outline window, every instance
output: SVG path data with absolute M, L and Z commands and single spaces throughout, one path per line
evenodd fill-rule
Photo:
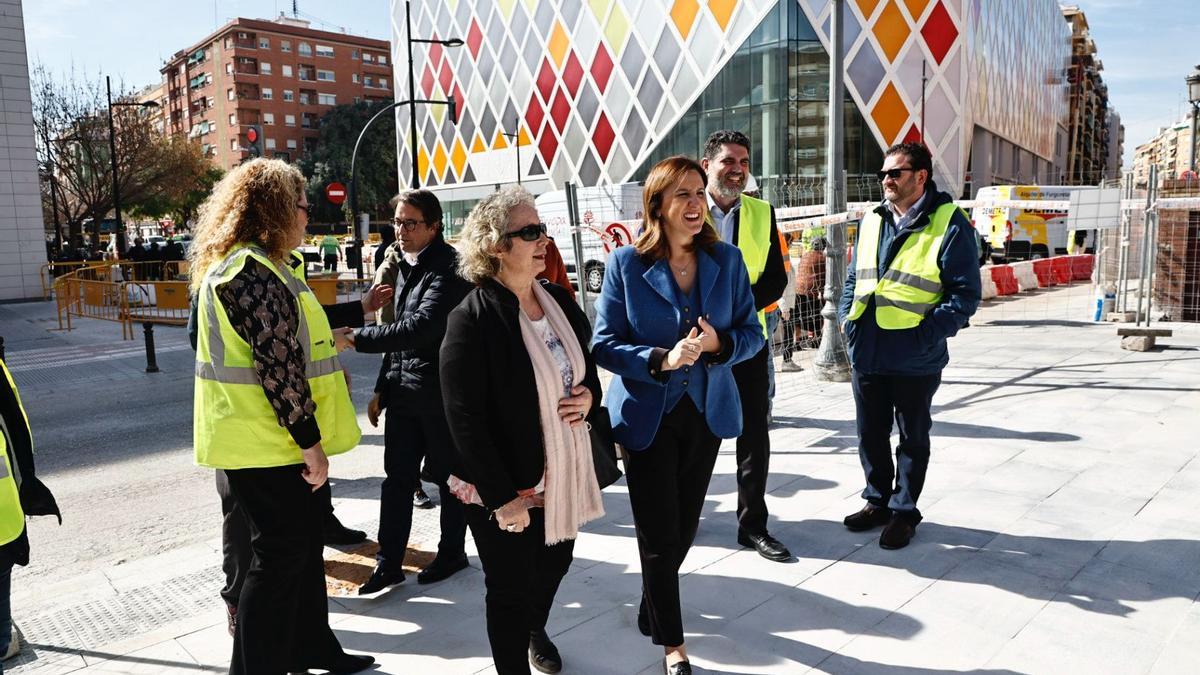
M 353 98 L 353 103 L 356 104 L 360 103 L 362 97 L 356 96 L 354 97 Z
M 386 65 L 387 61 L 387 57 L 384 55 L 379 55 L 378 54 L 377 59 L 378 64 L 382 65 Z
M 238 149 L 238 142 L 236 138 L 231 138 L 230 141 L 230 150 L 233 151 L 237 151 Z
M 292 51 L 291 44 L 290 40 L 280 40 L 280 51 L 289 53 Z
M 211 73 L 206 73 L 205 78 L 205 83 L 207 84 L 211 84 L 213 80 L 212 75 Z
M 270 42 L 268 38 L 259 38 L 258 45 L 260 49 L 270 49 Z
M 260 65 L 260 70 L 261 74 L 266 75 L 272 74 L 272 64 L 267 62 L 261 62 Z
M 323 105 L 336 105 L 336 95 L 332 94 L 318 94 L 318 104 Z
M 227 90 L 227 100 L 232 101 L 236 100 L 236 94 L 234 89 L 231 88 Z
M 357 49 L 353 49 L 351 53 L 351 57 L 354 61 L 359 59 L 359 50 Z
M 263 113 L 263 125 L 274 125 L 275 123 L 274 117 L 273 113 Z
M 310 105 L 312 102 L 308 93 L 302 90 L 300 94 L 299 99 L 300 104 L 305 105 Z
M 230 49 L 232 45 L 232 39 L 228 36 L 224 38 L 223 45 L 224 49 Z
M 296 149 L 298 145 L 296 139 L 287 139 L 286 143 L 288 149 Z
M 296 120 L 295 116 L 291 114 L 287 114 L 285 117 L 285 125 L 293 128 L 296 124 Z
M 389 88 L 388 87 L 388 82 L 386 78 L 380 78 L 379 81 L 379 87 L 385 89 Z
M 352 76 L 352 82 L 355 83 L 359 83 L 359 76 L 357 73 L 353 73 Z
M 293 69 L 291 65 L 282 65 L 282 75 L 285 77 L 293 77 Z
M 335 82 L 335 75 L 333 71 L 325 70 L 317 70 L 316 73 L 318 82 L 319 81 Z
M 316 55 L 323 57 L 334 57 L 334 50 L 332 46 L 321 45 L 317 44 L 315 50 L 316 48 Z
M 289 102 L 294 101 L 294 95 L 292 90 L 283 90 L 283 100 Z
M 272 88 L 263 88 L 261 91 L 261 96 L 262 100 L 273 100 L 273 92 Z
M 212 109 L 216 107 L 216 101 L 215 97 L 207 97 L 206 102 L 207 108 Z
M 233 126 L 237 125 L 237 118 L 236 114 L 230 114 L 228 118 L 230 127 L 231 126 Z
M 226 73 L 231 75 L 233 71 L 233 67 L 232 63 L 227 63 L 226 66 Z
M 363 52 L 362 57 L 362 62 L 373 62 L 373 55 L 367 52 Z
M 373 87 L 373 80 L 371 76 L 363 76 L 363 82 L 364 86 L 369 87 Z
M 272 138 L 265 138 L 265 145 L 266 149 L 273 150 L 276 148 L 276 139 Z
M 312 56 L 312 47 L 308 43 L 304 42 L 300 42 L 298 45 L 298 53 L 303 56 Z

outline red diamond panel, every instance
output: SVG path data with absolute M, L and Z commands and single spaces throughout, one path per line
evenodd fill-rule
M 437 43 L 429 44 L 429 62 L 436 68 L 441 62 L 443 51 L 442 45 Z M 437 40 L 436 33 L 432 39 Z
M 917 126 L 913 123 L 904 136 L 902 142 L 907 143 L 913 142 L 922 143 L 923 141 L 921 133 Z
M 602 163 L 607 160 L 612 144 L 615 139 L 615 133 L 604 112 L 601 112 L 593 133 L 593 141 L 595 145 Z
M 544 112 L 542 108 L 535 97 L 531 95 L 525 116 L 528 129 L 538 129 L 544 117 Z
M 940 0 L 939 0 L 921 30 L 921 34 L 924 39 L 937 63 L 940 65 L 957 38 L 958 32 L 949 14 Z
M 570 104 L 568 98 L 560 86 L 551 107 L 550 112 L 550 116 L 559 132 L 562 133 L 570 112 Z
M 467 44 L 470 50 L 473 59 L 477 61 L 479 52 L 483 39 L 482 33 L 476 20 L 472 19 L 471 25 L 467 37 Z
M 465 97 L 459 85 L 456 83 L 454 86 L 452 95 L 456 102 L 456 111 L 458 119 L 461 120 L 464 118 L 465 106 Z
M 550 127 L 550 123 L 548 121 L 540 133 L 540 138 L 538 146 L 543 162 L 546 167 L 550 166 L 557 149 L 558 144 L 553 132 Z
M 555 74 L 550 64 L 548 59 L 544 59 L 537 78 L 537 87 L 542 97 L 542 100 L 549 103 L 555 85 L 556 79 Z
M 574 98 L 578 91 L 584 72 L 582 67 L 573 50 L 569 56 L 563 72 L 563 81 L 570 96 Z
M 434 76 L 432 71 L 428 65 L 426 65 L 421 82 L 421 86 L 426 98 L 431 97 L 434 83 Z
M 592 61 L 591 74 L 595 82 L 600 93 L 604 93 L 613 69 L 613 63 L 605 46 L 602 44 L 598 46 L 596 54 Z
M 439 82 L 443 92 L 450 92 L 453 81 L 453 75 L 451 71 L 449 63 L 445 62 L 443 64 L 439 74 Z

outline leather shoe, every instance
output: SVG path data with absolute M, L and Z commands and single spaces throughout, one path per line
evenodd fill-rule
M 537 670 L 543 673 L 559 673 L 562 668 L 562 660 L 559 652 L 548 636 L 544 629 L 530 632 L 529 659 L 532 666 Z
M 367 536 L 366 532 L 349 528 L 334 520 L 336 527 L 326 527 L 323 531 L 323 540 L 325 545 L 336 546 L 340 546 L 357 544 L 366 540 Z
M 448 578 L 457 572 L 468 567 L 468 560 L 464 553 L 462 556 L 449 561 L 447 561 L 441 557 L 436 557 L 431 563 L 418 573 L 417 580 L 418 584 L 425 584 L 434 583 Z
M 892 516 L 891 509 L 868 504 L 859 511 L 844 518 L 843 522 L 846 528 L 854 532 L 865 531 L 887 525 Z
M 320 670 L 325 670 L 331 675 L 347 675 L 365 670 L 371 667 L 375 662 L 375 657 L 368 655 L 356 655 L 343 653 L 332 662 L 310 667 Z
M 423 488 L 419 487 L 414 491 L 413 502 L 413 507 L 421 509 L 431 509 L 435 507 L 430 498 L 425 492 Z
M 906 547 L 914 535 L 917 522 L 911 517 L 896 512 L 882 531 L 879 541 L 880 548 L 894 550 Z
M 737 540 L 741 546 L 756 549 L 761 556 L 769 560 L 777 562 L 786 561 L 791 558 L 790 551 L 778 540 L 768 534 L 754 535 L 739 533 Z
M 235 634 L 237 625 L 237 606 L 226 604 L 227 614 L 227 631 L 232 638 Z
M 681 661 L 671 665 L 667 665 L 665 657 L 663 662 L 664 668 L 664 673 L 667 675 L 692 675 L 692 670 L 688 661 Z
M 365 595 L 374 593 L 382 590 L 392 585 L 402 583 L 406 577 L 402 570 L 394 570 L 382 564 L 377 564 L 367 582 L 362 585 L 358 591 L 358 595 Z

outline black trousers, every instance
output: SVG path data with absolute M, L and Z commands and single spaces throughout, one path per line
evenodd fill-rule
M 765 502 L 765 495 L 770 456 L 770 442 L 768 432 L 769 398 L 768 350 L 765 346 L 756 355 L 745 361 L 734 365 L 731 369 L 739 391 L 743 417 L 743 430 L 736 443 L 738 500 L 737 513 L 740 533 L 751 535 L 762 535 L 767 533 L 768 514 Z
M 657 645 L 678 646 L 684 643 L 679 588 L 678 572 L 695 539 L 702 509 L 721 441 L 710 431 L 704 417 L 686 395 L 673 409 L 665 414 L 651 444 L 643 450 L 626 452 L 625 464 L 627 485 L 634 519 L 642 570 L 643 590 L 642 605 L 650 621 L 652 642 Z
M 450 492 L 447 483 L 452 440 L 444 416 L 436 414 L 414 415 L 399 414 L 389 409 L 385 419 L 385 478 L 381 486 L 378 562 L 382 565 L 400 567 L 403 563 L 412 526 L 413 493 L 420 484 L 421 462 L 424 457 L 427 471 L 438 485 L 440 498 L 440 535 L 437 557 L 449 560 L 463 556 L 466 526 L 463 504 Z
M 542 508 L 530 509 L 530 525 L 520 533 L 512 533 L 501 530 L 489 511 L 481 505 L 464 506 L 467 520 L 475 541 L 485 576 L 487 630 L 497 675 L 526 675 L 530 673 L 527 653 L 531 632 L 545 627 L 557 590 L 573 559 L 574 539 L 549 546 L 545 545 L 545 516 Z
M 229 607 L 237 607 L 246 576 L 250 568 L 252 557 L 250 528 L 245 515 L 238 508 L 224 471 L 217 470 L 214 475 L 222 510 L 222 567 L 225 577 L 225 584 L 219 593 Z M 321 518 L 322 530 L 334 524 L 339 524 L 333 514 L 330 485 L 328 481 L 312 494 L 317 502 L 317 509 Z
M 332 271 L 336 270 L 338 260 L 338 256 L 335 254 L 325 254 L 323 258 L 323 271 Z
M 244 515 L 250 531 L 253 556 L 238 603 L 238 619 L 230 668 L 230 675 L 278 675 L 330 663 L 344 653 L 329 626 L 322 549 L 323 545 L 319 501 L 301 476 L 302 464 L 271 468 L 224 471 L 237 508 Z
M 919 521 L 921 516 L 916 504 L 924 485 L 930 455 L 931 401 L 941 382 L 941 374 L 910 376 L 867 374 L 852 370 L 852 386 L 856 408 L 856 420 L 859 439 L 859 454 L 867 482 L 862 497 L 875 506 L 886 506 Z M 890 439 L 894 417 L 900 439 L 895 449 L 896 462 L 893 466 Z

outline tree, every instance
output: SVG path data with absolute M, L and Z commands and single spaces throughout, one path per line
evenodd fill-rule
M 63 77 L 55 78 L 40 63 L 32 71 L 33 111 L 38 157 L 44 168 L 42 186 L 44 210 L 60 216 L 68 223 L 72 244 L 79 245 L 83 220 L 91 218 L 93 243 L 99 243 L 100 223 L 114 209 L 107 100 L 103 80 L 82 78 L 73 70 Z M 138 106 L 113 106 L 118 187 L 123 205 L 131 209 L 154 209 L 156 204 L 176 202 L 195 189 L 211 166 L 197 145 L 183 138 L 164 136 L 155 129 L 148 111 Z M 114 101 L 133 100 L 133 94 L 122 86 L 115 94 Z
M 319 137 L 315 145 L 298 163 L 308 182 L 308 202 L 314 205 L 314 221 L 344 222 L 350 218 L 349 199 L 341 208 L 330 204 L 323 193 L 329 182 L 338 181 L 349 186 L 351 155 L 359 134 L 369 119 L 388 103 L 384 102 L 373 103 L 362 102 L 353 104 L 335 106 L 320 121 Z M 357 157 L 358 179 L 357 186 L 359 211 L 369 213 L 372 218 L 389 217 L 388 203 L 398 190 L 394 117 L 386 115 L 371 128 L 364 138 Z
M 210 166 L 190 184 L 181 183 L 130 207 L 131 215 L 157 219 L 172 217 L 178 224 L 189 224 L 193 220 L 200 205 L 210 196 L 213 186 L 224 176 L 224 171 L 218 167 Z

